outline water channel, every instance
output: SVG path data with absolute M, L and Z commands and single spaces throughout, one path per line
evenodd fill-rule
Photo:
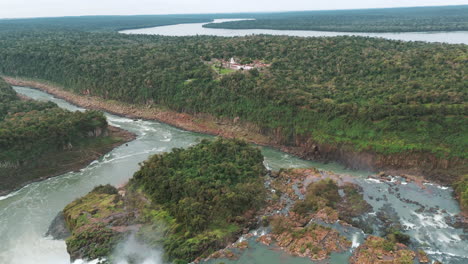
M 138 163 L 144 161 L 150 155 L 168 151 L 176 147 L 187 147 L 211 136 L 184 131 L 155 121 L 135 120 L 106 114 L 110 124 L 137 134 L 137 139 L 112 151 L 80 171 L 67 173 L 63 175 L 32 184 L 0 198 L 0 263 L 17 264 L 70 264 L 64 241 L 57 241 L 45 236 L 48 226 L 56 215 L 67 204 L 90 191 L 96 185 L 109 183 L 115 185 L 124 184 L 139 167 Z M 429 183 L 422 188 L 414 183 L 381 182 L 367 178 L 370 172 L 360 171 L 350 171 L 335 163 L 324 164 L 302 160 L 288 154 L 269 148 L 262 148 L 267 167 L 273 170 L 283 168 L 316 167 L 323 170 L 352 176 L 355 182 L 364 188 L 365 198 L 373 207 L 374 211 L 389 210 L 398 216 L 405 227 L 405 232 L 411 235 L 415 243 L 423 247 L 432 257 L 445 263 L 468 263 L 468 242 L 463 239 L 463 230 L 449 226 L 444 219 L 459 213 L 459 207 L 453 198 L 451 189 Z M 251 241 L 249 249 L 242 252 L 239 261 L 222 260 L 226 263 L 256 263 L 261 264 L 290 263 L 294 264 L 311 263 L 308 259 L 292 257 L 273 247 L 267 247 Z M 85 110 L 43 92 L 25 87 L 13 87 L 18 93 L 37 100 L 56 102 L 61 107 L 74 111 Z M 363 233 L 358 230 L 349 230 L 347 235 L 355 247 L 363 242 Z M 346 252 L 341 254 L 333 254 L 328 263 L 345 263 L 351 252 Z M 433 210 L 418 211 L 419 206 L 405 202 L 406 198 Z M 146 263 L 161 263 L 161 259 L 153 259 Z

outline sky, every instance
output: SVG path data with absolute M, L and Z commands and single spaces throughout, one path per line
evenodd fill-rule
M 468 4 L 468 0 L 0 0 L 0 18 L 48 17 L 61 16 L 102 15 L 126 15 L 149 14 L 179 14 L 212 13 L 255 12 L 311 10 L 353 9 L 360 8 L 402 7 L 413 6 L 456 5 L 464 5 Z

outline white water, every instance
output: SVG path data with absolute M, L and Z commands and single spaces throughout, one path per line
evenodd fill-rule
M 378 210 L 388 203 L 395 210 L 407 233 L 413 237 L 415 241 L 420 243 L 432 257 L 445 263 L 468 263 L 468 243 L 460 238 L 464 231 L 448 226 L 443 219 L 458 214 L 459 209 L 452 197 L 452 192 L 450 188 L 433 184 L 427 185 L 427 189 L 422 189 L 417 185 L 403 181 L 399 187 L 399 191 L 395 190 L 396 178 L 393 178 L 390 184 L 376 179 L 362 179 L 358 182 L 365 190 L 368 202 L 373 206 L 374 210 Z M 119 33 L 130 34 L 144 34 L 174 36 L 186 36 L 205 35 L 231 37 L 263 34 L 274 35 L 282 35 L 304 37 L 325 37 L 350 35 L 382 38 L 395 40 L 437 42 L 455 44 L 468 44 L 468 31 L 450 32 L 416 32 L 394 33 L 359 33 L 337 32 L 308 31 L 274 30 L 253 29 L 249 30 L 242 30 L 203 28 L 204 23 L 196 23 L 194 24 L 184 24 L 122 31 Z M 404 198 L 414 201 L 427 207 L 439 207 L 448 211 L 442 213 L 439 209 L 436 213 L 427 212 L 417 213 L 418 207 L 401 201 L 396 195 L 388 193 L 390 188 L 392 188 Z M 252 261 L 256 262 L 269 263 L 261 258 L 250 257 L 240 258 L 239 263 Z M 297 165 L 288 163 L 288 157 L 286 153 L 283 158 L 277 165 L 281 167 L 294 167 Z M 229 19 L 215 20 L 215 23 L 230 21 Z M 331 261 L 338 264 L 343 262 L 339 258 Z M 353 236 L 353 246 L 358 245 Z M 250 249 L 247 254 L 255 254 Z M 224 261 L 229 264 L 235 262 Z M 332 168 L 336 172 L 342 172 Z M 275 260 L 271 258 L 270 262 Z
M 139 261 L 143 264 L 163 264 L 163 255 L 162 250 L 153 249 L 143 244 L 135 239 L 135 235 L 132 235 L 123 242 L 118 245 L 113 255 L 116 264 L 130 264 L 128 257 L 137 257 Z
M 189 36 L 204 35 L 230 37 L 254 35 L 266 34 L 267 35 L 282 35 L 302 37 L 322 37 L 345 36 L 359 36 L 383 38 L 395 40 L 412 41 L 441 42 L 455 44 L 468 44 L 468 31 L 440 32 L 414 32 L 392 33 L 361 33 L 339 32 L 315 31 L 287 30 L 248 29 L 226 29 L 204 28 L 205 23 L 193 23 L 189 24 L 181 24 L 148 28 L 124 30 L 119 32 L 125 34 L 144 34 L 153 35 L 176 36 Z M 247 19 L 215 19 L 213 23 L 219 23 L 227 21 L 245 20 Z
M 358 238 L 359 238 L 357 234 L 353 234 L 352 241 L 352 248 L 356 248 L 359 247 L 360 243 L 359 244 Z
M 209 136 L 183 131 L 154 121 L 133 120 L 111 115 L 107 115 L 109 121 L 112 125 L 121 127 L 137 134 L 138 138 L 134 141 L 115 149 L 111 152 L 78 172 L 67 173 L 61 176 L 31 184 L 18 191 L 0 198 L 0 264 L 70 264 L 64 241 L 57 241 L 44 237 L 49 225 L 58 212 L 75 199 L 86 194 L 96 185 L 109 183 L 115 185 L 120 185 L 126 182 L 138 168 L 138 163 L 144 161 L 149 155 L 169 151 L 175 147 L 187 147 Z M 418 241 L 428 245 L 424 249 L 433 257 L 447 263 L 468 263 L 468 244 L 459 238 L 463 231 L 446 225 L 442 218 L 459 213 L 459 209 L 451 194 L 451 190 L 428 184 L 424 190 L 412 183 L 399 186 L 399 193 L 404 197 L 418 202 L 428 207 L 438 206 L 448 212 L 426 213 L 415 213 L 416 207 L 402 202 L 388 192 L 389 187 L 396 188 L 394 183 L 375 182 L 364 179 L 369 174 L 362 171 L 351 172 L 334 163 L 324 164 L 302 160 L 281 152 L 268 148 L 262 148 L 266 163 L 272 169 L 313 166 L 339 173 L 352 174 L 363 188 L 367 199 L 377 211 L 386 203 L 392 204 L 403 223 L 409 223 L 407 232 Z M 226 263 L 257 263 L 261 264 L 288 263 L 299 264 L 311 262 L 306 259 L 294 258 L 257 244 L 253 240 L 249 249 L 243 254 L 238 262 L 222 260 Z M 42 92 L 27 88 L 15 87 L 15 91 L 36 99 L 54 101 L 62 107 L 72 110 L 84 110 Z M 131 241 L 124 244 L 124 252 L 150 252 L 144 259 L 160 264 L 160 251 L 150 251 L 143 245 Z M 347 255 L 333 254 L 330 263 L 342 263 Z M 388 202 L 375 200 L 384 195 L 388 196 Z M 355 247 L 359 241 L 352 239 Z M 373 196 L 373 200 L 368 199 Z

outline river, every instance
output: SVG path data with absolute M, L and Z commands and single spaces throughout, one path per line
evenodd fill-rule
M 187 36 L 204 35 L 230 37 L 254 35 L 264 34 L 271 35 L 282 35 L 304 37 L 322 37 L 345 36 L 361 36 L 383 38 L 396 40 L 411 41 L 440 42 L 454 44 L 468 44 L 468 31 L 440 32 L 414 32 L 392 33 L 361 33 L 339 32 L 317 31 L 289 30 L 248 29 L 226 29 L 204 28 L 203 25 L 208 23 L 191 23 L 187 24 L 181 24 L 148 28 L 134 29 L 120 31 L 120 33 L 127 34 L 146 34 L 153 35 L 176 36 Z M 215 19 L 213 23 L 219 23 L 229 21 L 246 20 L 244 19 Z
M 96 185 L 109 183 L 115 185 L 124 184 L 138 168 L 138 163 L 144 161 L 150 155 L 168 151 L 176 147 L 187 147 L 211 136 L 184 131 L 155 121 L 134 120 L 109 114 L 106 115 L 110 124 L 137 134 L 137 139 L 117 148 L 80 171 L 68 173 L 26 186 L 20 190 L 0 198 L 0 264 L 70 264 L 64 241 L 56 241 L 44 236 L 52 220 L 65 205 L 77 198 L 86 194 Z M 274 170 L 281 168 L 317 167 L 321 169 L 353 176 L 356 182 L 363 187 L 366 199 L 373 207 L 375 211 L 390 206 L 406 227 L 405 231 L 414 238 L 414 242 L 423 246 L 430 256 L 446 263 L 468 263 L 468 242 L 462 239 L 463 230 L 450 227 L 443 219 L 459 213 L 459 208 L 452 196 L 452 189 L 430 184 L 423 189 L 412 183 L 403 184 L 387 183 L 366 179 L 369 173 L 364 171 L 350 171 L 335 163 L 325 164 L 302 160 L 282 152 L 267 148 L 262 148 L 266 166 Z M 311 263 L 308 259 L 292 257 L 280 251 L 252 242 L 250 248 L 244 251 L 238 261 L 222 260 L 226 263 L 246 263 L 273 264 L 290 263 L 294 264 Z M 84 111 L 84 108 L 77 107 L 43 92 L 25 87 L 13 87 L 18 93 L 37 100 L 52 101 L 64 109 Z M 363 241 L 363 234 L 358 230 L 349 230 L 346 234 L 356 247 Z M 434 209 L 430 212 L 416 212 L 418 206 L 402 202 L 402 197 Z M 352 252 L 346 252 L 341 254 L 333 254 L 330 263 L 344 263 Z M 149 263 L 162 263 L 159 259 L 153 260 Z M 369 220 L 374 214 L 368 214 Z

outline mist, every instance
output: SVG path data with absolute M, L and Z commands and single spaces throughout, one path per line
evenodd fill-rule
M 114 259 L 113 263 L 118 264 L 131 264 L 135 263 L 148 264 L 163 264 L 163 254 L 162 250 L 155 249 L 148 246 L 142 243 L 136 239 L 135 234 L 131 234 L 127 239 L 119 244 L 116 248 L 113 254 L 112 259 Z

